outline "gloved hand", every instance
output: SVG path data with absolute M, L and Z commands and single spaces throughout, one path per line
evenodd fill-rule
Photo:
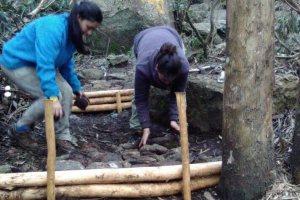
M 90 102 L 88 97 L 83 91 L 79 91 L 75 93 L 76 97 L 76 99 L 74 103 L 74 105 L 83 110 L 87 109 L 86 108 Z

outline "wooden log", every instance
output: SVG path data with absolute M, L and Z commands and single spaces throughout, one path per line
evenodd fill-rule
M 80 170 L 58 171 L 55 172 L 55 186 L 68 185 L 75 185 L 94 184 L 117 183 L 149 182 L 173 180 L 182 178 L 182 165 L 175 165 L 171 166 L 149 167 L 130 168 L 108 169 L 100 169 Z M 39 187 L 47 185 L 47 174 L 44 172 L 28 172 L 26 173 L 18 173 L 0 174 L 0 189 L 12 189 L 18 187 Z M 221 173 L 221 169 L 222 161 L 217 161 L 219 162 L 215 162 L 192 164 L 190 166 L 190 177 L 199 177 L 213 175 Z
M 107 104 L 95 105 L 91 105 L 87 106 L 85 110 L 81 110 L 81 109 L 75 106 L 72 106 L 72 112 L 92 112 L 109 111 L 116 110 L 117 108 L 117 104 L 115 103 L 113 104 Z M 122 108 L 125 109 L 130 108 L 132 104 L 131 102 L 124 102 L 126 103 L 122 103 Z
M 190 171 L 189 158 L 188 137 L 187 127 L 186 108 L 186 104 L 185 99 L 186 101 L 185 93 L 181 92 L 176 92 L 177 105 L 178 109 L 180 128 L 180 134 L 181 148 L 183 176 L 183 190 L 184 200 L 191 200 L 190 177 Z
M 116 98 L 117 102 L 116 100 L 117 106 L 117 112 L 119 115 L 122 111 L 121 96 L 120 92 L 117 92 L 116 94 Z
M 89 99 L 90 101 L 89 105 L 96 105 L 103 104 L 112 103 L 116 103 L 117 101 L 116 97 L 100 97 L 98 98 L 91 98 Z M 132 100 L 132 96 L 128 95 L 130 96 L 121 96 L 121 102 L 131 102 Z M 74 104 L 75 99 L 73 102 Z
M 120 91 L 121 96 L 124 96 L 133 95 L 134 89 L 124 89 L 122 90 L 113 90 L 101 91 L 89 92 L 85 92 L 85 93 L 89 98 L 102 97 L 115 97 L 117 92 Z
M 66 186 L 58 186 L 56 189 L 56 197 L 83 198 L 99 198 L 103 197 L 118 198 L 136 198 L 157 197 L 162 196 L 173 195 L 181 192 L 183 187 L 181 181 L 171 181 L 173 182 L 161 183 L 147 183 L 125 184 L 110 184 L 88 185 Z M 19 199 L 27 200 L 38 199 L 46 199 L 46 192 L 45 188 L 27 188 L 25 189 L 20 189 L 13 191 L 6 191 L 0 190 L 0 199 L 12 200 Z M 207 177 L 197 178 L 191 181 L 191 187 L 192 191 L 198 190 L 204 188 L 211 187 L 215 185 L 219 182 L 220 178 L 219 176 L 213 176 Z
M 55 200 L 55 173 L 56 153 L 55 137 L 54 128 L 54 124 L 53 105 L 53 101 L 51 100 L 44 100 L 45 120 L 45 124 L 47 143 L 47 149 L 48 153 L 47 158 L 47 200 Z

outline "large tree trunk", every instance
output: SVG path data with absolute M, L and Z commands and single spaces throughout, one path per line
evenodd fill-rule
M 298 92 L 298 104 L 296 114 L 296 122 L 293 139 L 293 144 L 291 158 L 291 163 L 292 173 L 295 183 L 298 184 L 300 183 L 300 89 Z M 300 80 L 299 82 L 299 87 L 300 85 Z
M 226 78 L 224 90 L 223 109 L 223 163 L 219 188 L 220 195 L 225 199 L 257 199 L 263 196 L 274 179 L 275 160 L 274 162 L 274 151 L 272 143 L 272 92 L 274 81 L 274 73 L 273 69 L 274 61 L 274 0 L 227 0 L 227 45 Z

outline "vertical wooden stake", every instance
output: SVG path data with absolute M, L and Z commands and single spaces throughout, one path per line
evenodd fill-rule
M 122 111 L 121 96 L 120 92 L 119 90 L 116 94 L 117 109 L 118 114 L 120 114 Z
M 48 156 L 47 157 L 47 200 L 55 200 L 55 173 L 56 153 L 56 146 L 55 141 L 54 124 L 53 105 L 53 101 L 51 100 L 44 100 L 45 118 L 46 135 L 47 141 Z
M 182 162 L 183 182 L 183 192 L 184 200 L 191 200 L 190 178 L 190 171 L 189 158 L 188 137 L 187 127 L 186 106 L 186 100 L 185 93 L 183 92 L 176 92 L 177 105 L 178 109 L 179 116 L 180 130 L 181 150 L 182 158 Z

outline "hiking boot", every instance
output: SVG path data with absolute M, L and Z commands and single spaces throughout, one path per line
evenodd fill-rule
M 76 150 L 74 146 L 70 141 L 62 140 L 56 140 L 56 143 L 57 147 L 64 151 L 68 153 L 71 153 L 75 151 Z
M 28 127 L 25 128 L 28 130 L 18 131 L 16 129 L 16 125 L 13 125 L 7 129 L 8 136 L 12 139 L 16 140 L 16 141 L 22 148 L 31 150 L 35 150 L 39 147 L 38 146 L 37 142 L 32 139 L 31 134 L 33 129 Z

